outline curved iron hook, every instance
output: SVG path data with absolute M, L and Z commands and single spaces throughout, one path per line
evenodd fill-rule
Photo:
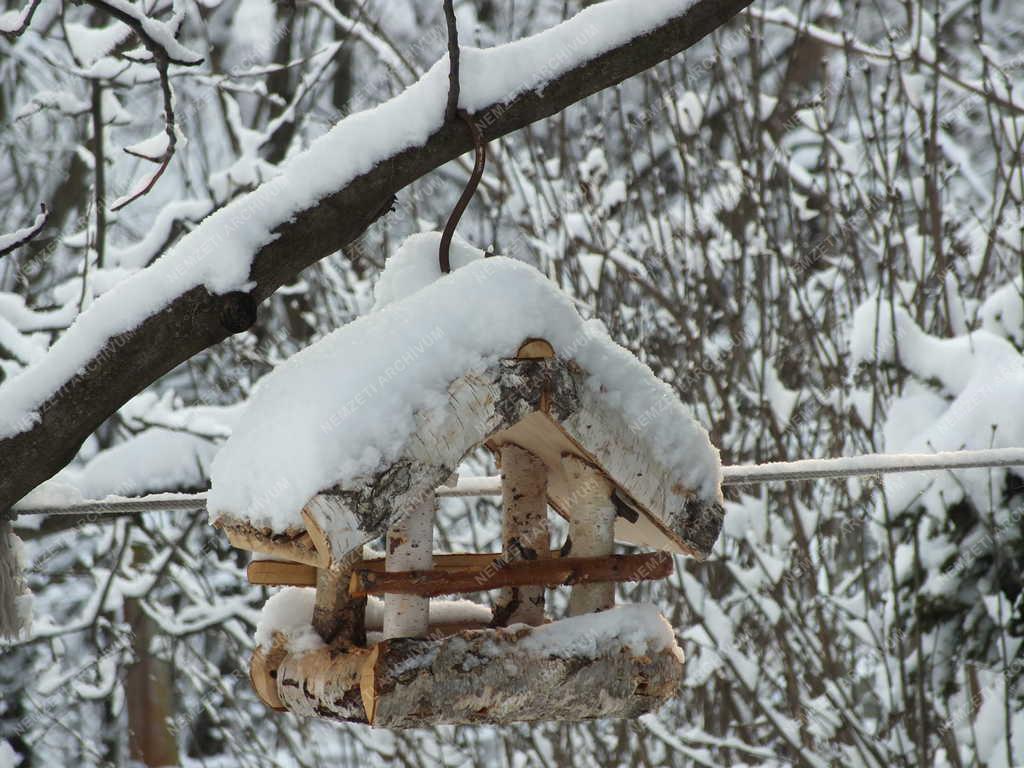
M 466 110 L 458 109 L 457 114 L 467 125 L 473 137 L 475 152 L 475 164 L 468 182 L 448 219 L 442 234 L 439 250 L 439 264 L 442 274 L 447 274 L 451 271 L 450 258 L 450 245 L 457 225 L 474 194 L 482 177 L 486 160 L 486 146 L 481 131 Z

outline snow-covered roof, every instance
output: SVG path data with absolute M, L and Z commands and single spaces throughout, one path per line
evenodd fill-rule
M 535 268 L 505 257 L 482 258 L 483 253 L 461 242 L 453 249 L 453 272 L 441 278 L 437 265 L 437 233 L 412 236 L 388 263 L 375 290 L 375 309 L 297 354 L 262 381 L 232 435 L 213 461 L 209 507 L 213 521 L 241 522 L 276 534 L 304 529 L 301 513 L 313 496 L 330 488 L 351 493 L 347 500 L 318 514 L 338 557 L 382 533 L 416 495 L 444 481 L 467 453 L 495 433 L 518 422 L 531 405 L 502 406 L 508 377 L 520 374 L 501 366 L 528 339 L 543 338 L 553 346 L 557 358 L 543 376 L 559 378 L 575 405 L 555 415 L 566 433 L 567 451 L 578 447 L 604 466 L 614 452 L 636 452 L 651 467 L 647 477 L 619 478 L 611 467 L 602 466 L 636 506 L 655 517 L 631 528 L 626 540 L 660 546 L 666 534 L 672 549 L 706 555 L 720 528 L 720 467 L 718 453 L 671 388 L 609 337 L 601 322 L 583 320 L 569 297 Z M 399 471 L 403 473 L 382 503 L 367 479 Z M 366 503 L 378 511 L 345 517 L 337 508 Z M 557 488 L 548 487 L 553 506 L 566 513 Z M 479 405 L 479 421 L 467 420 L 462 410 Z M 617 425 L 612 438 L 597 425 L 611 420 Z M 700 534 L 686 534 L 699 518 Z

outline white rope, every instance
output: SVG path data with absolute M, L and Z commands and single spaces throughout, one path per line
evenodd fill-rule
M 722 486 L 750 485 L 778 481 L 800 481 L 923 471 L 1024 466 L 1024 448 L 942 452 L 930 454 L 875 454 L 827 459 L 812 459 L 751 465 L 722 466 Z M 206 493 L 191 494 L 158 494 L 140 497 L 109 497 L 103 500 L 91 500 L 63 505 L 34 505 L 14 508 L 17 515 L 79 515 L 85 518 L 138 513 L 152 511 L 198 511 L 206 508 Z M 455 485 L 438 487 L 437 497 L 501 496 L 501 476 L 461 477 Z

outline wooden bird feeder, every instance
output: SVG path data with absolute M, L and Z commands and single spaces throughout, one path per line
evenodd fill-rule
M 682 656 L 666 621 L 650 606 L 615 606 L 615 583 L 666 578 L 673 571 L 672 553 L 707 556 L 721 528 L 721 504 L 704 500 L 670 473 L 665 461 L 604 397 L 585 385 L 587 372 L 540 339 L 528 339 L 509 357 L 481 373 L 469 373 L 450 383 L 448 410 L 420 418 L 399 459 L 358 482 L 322 491 L 302 508 L 303 525 L 277 535 L 223 515 L 216 522 L 234 546 L 259 553 L 247 572 L 252 583 L 316 588 L 310 624 L 315 642 L 294 643 L 295 633 L 283 626 L 255 651 L 251 666 L 252 683 L 264 702 L 274 710 L 395 728 L 453 724 L 630 717 L 653 710 L 676 693 L 682 678 Z M 462 460 L 481 444 L 494 453 L 501 470 L 503 520 L 501 553 L 434 554 L 432 541 L 437 487 L 449 481 Z M 479 605 L 467 612 L 431 598 L 497 590 L 493 611 Z M 546 589 L 561 584 L 571 589 L 567 616 L 557 620 L 546 609 Z M 548 527 L 549 507 L 568 521 L 569 535 L 564 546 L 553 550 Z M 364 542 L 386 535 L 386 556 L 363 558 Z M 616 540 L 649 551 L 615 555 Z

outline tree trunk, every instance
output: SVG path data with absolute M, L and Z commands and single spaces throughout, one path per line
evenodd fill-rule
M 133 631 L 133 651 L 137 660 L 128 667 L 124 685 L 129 732 L 129 750 L 131 759 L 145 766 L 175 766 L 179 765 L 176 739 L 169 726 L 174 710 L 174 682 L 170 664 L 152 655 L 150 647 L 153 638 L 157 633 L 152 621 L 135 598 L 124 601 L 125 620 Z M 138 566 L 149 560 L 148 553 L 140 547 L 135 547 L 135 561 Z

